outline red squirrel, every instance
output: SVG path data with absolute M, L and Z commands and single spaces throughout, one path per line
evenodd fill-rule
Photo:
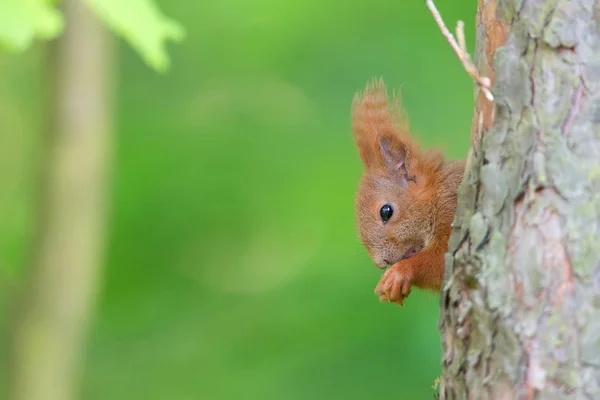
M 380 299 L 402 305 L 413 286 L 440 292 L 444 273 L 444 254 L 446 253 L 457 201 L 457 190 L 464 173 L 465 161 L 445 161 L 441 151 L 421 151 L 411 136 L 399 102 L 399 96 L 395 95 L 389 101 L 384 83 L 380 78 L 369 83 L 363 93 L 355 96 L 352 108 L 352 128 L 359 154 L 365 168 L 359 184 L 356 200 L 356 219 L 359 236 L 373 261 L 378 267 L 386 270 L 375 289 Z

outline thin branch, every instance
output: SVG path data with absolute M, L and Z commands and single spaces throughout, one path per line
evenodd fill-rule
M 464 25 L 463 21 L 458 20 L 456 30 L 458 43 L 460 48 L 462 52 L 466 53 L 468 56 L 468 51 L 467 51 L 465 38 L 464 31 Z
M 458 21 L 456 31 L 458 43 L 443 21 L 440 14 L 432 0 L 425 0 L 426 4 L 433 16 L 443 35 L 458 57 L 466 71 L 476 82 L 481 88 L 481 89 L 488 100 L 493 101 L 494 98 L 491 92 L 491 82 L 489 78 L 480 76 L 476 67 L 473 63 L 467 51 L 464 32 L 464 24 L 462 21 Z
M 113 60 L 112 37 L 90 8 L 80 0 L 64 0 L 61 5 L 68 28 L 49 48 L 47 67 L 48 97 L 46 118 L 42 127 L 47 151 L 41 153 L 40 174 L 39 211 L 35 237 L 32 243 L 27 277 L 16 300 L 10 338 L 7 389 L 7 398 L 11 400 L 72 400 L 81 398 L 80 378 L 85 359 L 85 347 L 102 274 L 109 175 L 112 150 L 112 112 Z

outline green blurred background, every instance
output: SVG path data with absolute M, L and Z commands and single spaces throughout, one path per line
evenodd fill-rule
M 169 46 L 173 66 L 165 76 L 154 73 L 125 43 L 119 41 L 112 199 L 104 277 L 88 347 L 83 382 L 83 399 L 362 399 L 371 398 L 428 399 L 440 370 L 440 341 L 437 329 L 438 300 L 435 294 L 414 291 L 403 308 L 380 302 L 372 292 L 382 272 L 374 266 L 357 238 L 354 220 L 354 194 L 362 168 L 351 136 L 349 114 L 352 97 L 372 77 L 382 76 L 390 88 L 400 88 L 413 131 L 425 146 L 443 146 L 449 158 L 463 158 L 468 148 L 473 102 L 473 85 L 447 44 L 422 1 L 372 0 L 368 2 L 240 0 L 158 1 L 163 12 L 181 22 L 188 33 L 185 42 Z M 0 302 L 4 314 L 14 288 L 26 273 L 24 266 L 34 227 L 35 161 L 40 154 L 46 65 L 45 46 L 39 43 L 22 55 L 0 55 Z M 475 1 L 440 0 L 436 3 L 449 27 L 464 19 L 469 49 L 474 46 Z M 3 318 L 0 334 L 4 340 L 7 321 Z

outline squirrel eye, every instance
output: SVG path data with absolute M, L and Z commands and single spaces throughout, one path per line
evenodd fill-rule
M 380 210 L 380 216 L 383 222 L 386 222 L 392 217 L 393 213 L 393 209 L 391 205 L 390 204 L 386 204 L 382 206 Z

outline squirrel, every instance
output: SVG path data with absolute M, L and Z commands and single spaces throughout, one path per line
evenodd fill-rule
M 444 256 L 448 248 L 448 242 L 457 202 L 457 191 L 463 177 L 465 165 L 463 160 L 446 161 L 439 150 L 422 151 L 411 137 L 406 119 L 399 101 L 399 95 L 394 94 L 390 102 L 382 79 L 375 79 L 366 85 L 364 92 L 356 94 L 352 105 L 352 128 L 358 152 L 364 166 L 364 171 L 358 187 L 355 206 L 356 220 L 359 237 L 376 266 L 386 270 L 374 290 L 381 301 L 387 301 L 402 305 L 414 287 L 440 292 L 444 274 Z

